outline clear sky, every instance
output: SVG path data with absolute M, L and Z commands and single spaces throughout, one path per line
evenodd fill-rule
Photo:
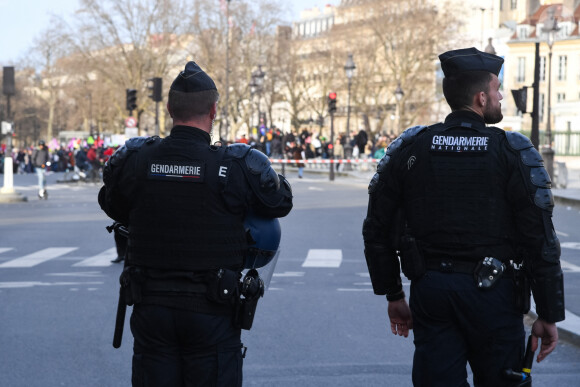
M 2 17 L 0 21 L 0 65 L 9 66 L 22 57 L 31 46 L 35 37 L 48 26 L 51 14 L 66 16 L 72 15 L 78 4 L 78 0 L 0 0 L 0 13 Z M 338 5 L 341 0 L 292 0 L 291 4 L 293 11 L 293 20 L 298 20 L 301 10 L 315 6 L 322 7 L 326 4 Z M 215 0 L 218 7 L 220 0 Z

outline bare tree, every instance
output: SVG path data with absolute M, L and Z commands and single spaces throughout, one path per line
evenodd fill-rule
M 163 77 L 176 66 L 177 62 L 182 62 L 184 40 L 178 37 L 183 37 L 190 19 L 189 4 L 184 0 L 142 0 L 137 2 L 128 0 L 81 0 L 81 7 L 76 14 L 76 22 L 69 28 L 76 33 L 70 35 L 75 50 L 84 63 L 76 72 L 101 86 L 92 88 L 92 100 L 103 101 L 108 98 L 107 103 L 115 108 L 116 115 L 103 117 L 99 117 L 99 125 L 113 125 L 109 130 L 120 128 L 122 119 L 125 115 L 125 89 L 138 89 L 137 114 L 140 118 L 144 112 L 152 114 L 153 102 L 147 97 L 149 93 L 147 80 L 154 77 Z
M 379 128 L 386 117 L 385 112 L 398 113 L 398 131 L 414 123 L 428 118 L 435 94 L 435 66 L 437 55 L 453 44 L 453 31 L 457 31 L 461 23 L 457 14 L 452 13 L 449 8 L 438 8 L 435 2 L 428 0 L 418 0 L 411 2 L 403 0 L 361 0 L 357 2 L 359 19 L 347 24 L 342 31 L 332 31 L 341 34 L 341 39 L 347 42 L 347 46 L 357 59 L 357 76 L 353 83 L 353 102 L 357 107 L 358 112 L 363 115 L 368 130 L 370 129 L 369 116 L 377 115 Z M 396 100 L 394 91 L 399 84 L 404 93 L 400 102 Z

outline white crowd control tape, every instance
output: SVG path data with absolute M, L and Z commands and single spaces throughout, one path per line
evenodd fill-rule
M 381 159 L 269 159 L 274 164 L 278 163 L 287 164 L 293 164 L 297 163 L 308 164 L 354 164 L 373 163 L 377 163 Z

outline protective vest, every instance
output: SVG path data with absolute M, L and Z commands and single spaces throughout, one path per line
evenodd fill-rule
M 405 179 L 406 206 L 405 211 L 408 226 L 413 236 L 422 243 L 427 257 L 451 256 L 457 259 L 476 261 L 488 255 L 503 259 L 513 258 L 513 218 L 505 193 L 509 176 L 502 150 L 506 143 L 505 134 L 498 128 L 487 128 L 480 122 L 471 121 L 464 123 L 435 124 L 417 135 L 403 161 L 402 169 L 406 169 L 413 178 Z
M 162 140 L 143 145 L 127 162 L 132 162 L 137 186 L 135 201 L 129 216 L 129 228 L 128 263 L 158 269 L 200 271 L 221 268 L 240 269 L 246 247 L 246 240 L 242 215 L 229 212 L 221 195 L 225 183 L 223 179 L 223 162 L 224 148 L 211 146 L 204 141 L 190 141 L 176 140 L 170 136 Z

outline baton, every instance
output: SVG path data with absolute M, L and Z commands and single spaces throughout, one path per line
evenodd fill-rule
M 533 362 L 534 353 L 531 349 L 532 334 L 528 338 L 526 349 L 524 357 L 523 364 L 521 371 L 516 371 L 509 369 L 504 369 L 504 376 L 509 379 L 514 381 L 521 382 L 516 386 L 520 387 L 531 386 L 532 384 L 531 370 Z
M 124 299 L 123 288 L 121 286 L 119 294 L 119 299 L 117 309 L 115 327 L 114 332 L 113 343 L 113 347 L 117 349 L 121 346 L 124 327 L 124 324 L 127 306 Z
M 120 282 L 119 296 L 115 324 L 113 342 L 113 347 L 117 349 L 121 346 L 125 320 L 127 305 L 125 301 L 124 294 L 123 274 L 122 275 L 121 273 Z M 123 237 L 128 238 L 129 234 L 127 228 L 122 224 L 116 221 L 113 225 L 106 227 L 106 228 L 109 233 L 113 232 L 118 233 Z M 124 273 L 126 266 L 127 260 L 125 256 L 123 273 Z

